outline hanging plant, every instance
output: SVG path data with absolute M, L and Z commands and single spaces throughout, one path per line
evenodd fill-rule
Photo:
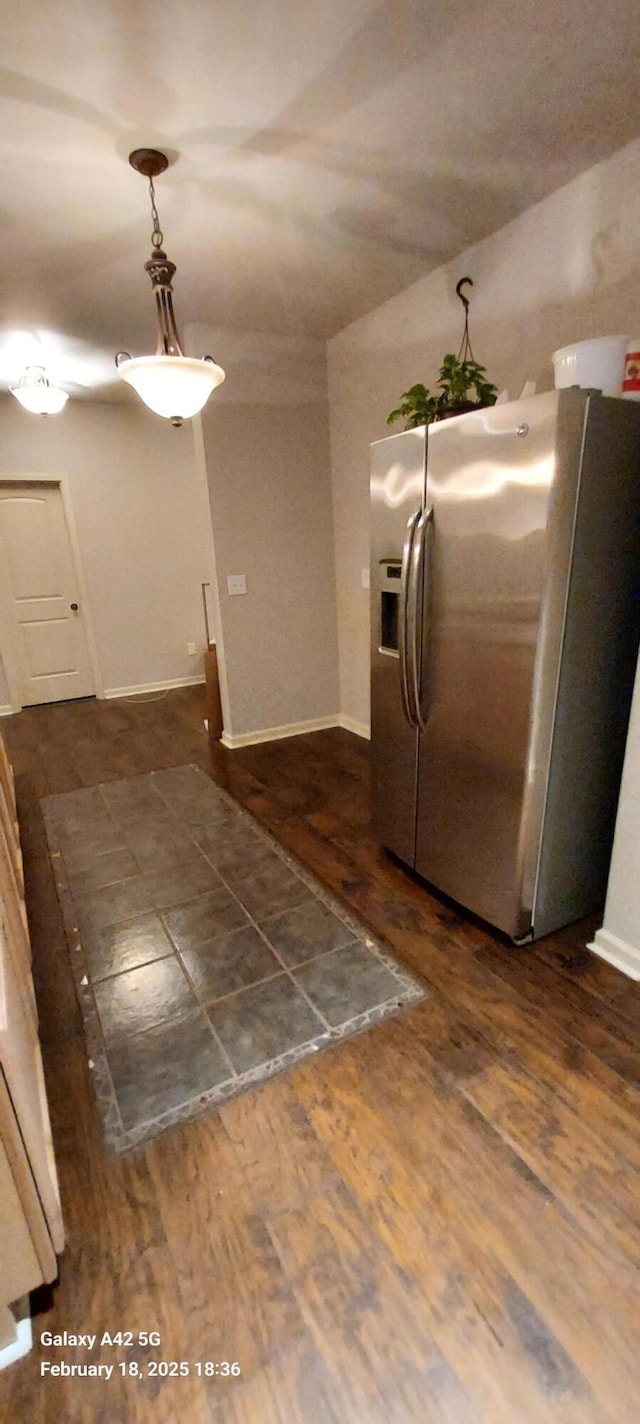
M 444 357 L 438 379 L 439 392 L 433 393 L 422 383 L 417 383 L 401 396 L 400 405 L 387 416 L 387 425 L 403 418 L 406 430 L 476 409 L 492 406 L 497 399 L 497 388 L 487 377 L 486 369 L 475 361 L 470 342 L 468 324 L 469 301 L 460 290 L 465 283 L 472 283 L 472 278 L 464 277 L 457 283 L 456 292 L 466 309 L 462 342 L 457 356 L 450 352 Z
M 404 419 L 406 429 L 414 428 L 432 422 L 436 417 L 438 402 L 438 397 L 434 395 L 421 383 L 417 383 L 401 396 L 401 404 L 397 409 L 391 412 L 387 418 L 387 423 L 391 424 L 400 418 Z

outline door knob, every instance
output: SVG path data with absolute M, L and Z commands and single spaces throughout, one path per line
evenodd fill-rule
M 71 611 L 78 611 L 78 603 L 76 602 L 71 602 L 70 607 Z

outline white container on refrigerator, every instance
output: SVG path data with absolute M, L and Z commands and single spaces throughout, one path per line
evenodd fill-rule
M 591 339 L 567 346 L 554 352 L 552 357 L 555 388 L 562 389 L 576 385 L 584 389 L 599 390 L 603 395 L 621 396 L 628 342 L 627 336 L 611 336 Z

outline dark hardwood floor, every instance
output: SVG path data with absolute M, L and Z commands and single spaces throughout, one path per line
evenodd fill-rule
M 161 1359 L 191 1362 L 189 1377 L 154 1379 L 116 1372 L 110 1380 L 41 1377 L 42 1360 L 144 1362 L 145 1349 L 46 1351 L 41 1347 L 0 1376 L 0 1418 L 21 1424 L 81 1421 L 99 1424 L 406 1424 L 637 1424 L 640 1378 L 640 989 L 585 952 L 586 926 L 574 927 L 530 949 L 515 951 L 453 908 L 435 900 L 376 847 L 368 832 L 368 747 L 344 731 L 330 731 L 229 753 L 204 741 L 200 689 L 186 689 L 153 703 L 90 702 L 34 709 L 2 723 L 16 771 L 44 1055 L 68 1239 L 52 1310 L 35 1321 L 35 1332 L 161 1331 Z M 37 799 L 44 794 L 192 761 L 209 770 L 425 979 L 426 1002 L 118 1161 L 105 1157 Z M 195 1361 L 239 1361 L 241 1378 L 198 1377 Z

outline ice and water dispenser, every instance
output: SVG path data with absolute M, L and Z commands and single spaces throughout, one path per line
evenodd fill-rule
M 398 635 L 401 580 L 401 560 L 381 560 L 380 574 L 380 652 L 397 653 L 399 649 Z

